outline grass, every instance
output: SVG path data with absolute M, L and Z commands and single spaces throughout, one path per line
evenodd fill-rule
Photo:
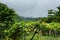
M 36 34 L 34 38 L 32 39 L 35 40 L 60 40 L 60 37 L 56 37 L 50 36 L 43 36 Z M 27 37 L 26 40 L 30 40 L 33 35 L 31 35 Z
M 33 39 L 34 40 L 60 40 L 60 35 L 59 37 L 49 36 L 43 36 L 39 34 L 36 34 Z M 32 38 L 33 34 L 30 35 L 25 37 L 27 38 L 25 39 L 24 38 L 24 37 L 21 39 L 20 38 L 19 36 L 18 40 L 31 40 L 30 39 Z

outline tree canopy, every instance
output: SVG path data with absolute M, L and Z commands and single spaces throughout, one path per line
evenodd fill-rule
M 16 15 L 15 11 L 14 10 L 10 8 L 6 5 L 2 3 L 0 3 L 0 32 L 1 30 L 0 35 L 2 34 L 3 36 L 3 31 L 7 29 L 8 30 L 15 21 L 14 19 Z
M 52 22 L 52 21 L 56 22 L 60 22 L 60 6 L 57 7 L 58 10 L 48 10 L 48 14 L 46 22 L 47 21 L 48 22 Z

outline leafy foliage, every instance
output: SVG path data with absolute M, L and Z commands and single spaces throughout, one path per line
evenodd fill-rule
M 60 22 L 59 20 L 60 20 L 59 16 L 60 18 L 60 6 L 57 7 L 58 10 L 57 11 L 55 10 L 48 10 L 48 13 L 47 22 L 54 22 L 52 21 L 56 22 Z
M 15 21 L 14 22 L 14 18 L 16 15 L 15 11 L 12 9 L 8 8 L 8 6 L 2 3 L 0 3 L 0 32 L 1 30 L 0 35 L 3 35 L 4 38 L 5 34 L 3 34 L 4 32 L 2 31 L 5 31 L 6 32 L 12 25 Z
M 48 35 L 49 34 L 50 35 L 51 34 L 52 35 L 53 34 L 53 35 L 56 35 L 57 34 L 57 35 L 60 35 L 60 23 L 59 23 L 60 21 L 59 20 L 60 20 L 59 16 L 60 17 L 60 6 L 56 8 L 58 8 L 58 11 L 53 11 L 53 10 L 50 10 L 48 11 L 48 17 L 47 18 L 45 17 L 44 18 L 41 18 L 41 20 L 40 21 L 38 19 L 35 19 L 36 21 L 19 21 L 17 22 L 18 17 L 21 18 L 18 15 L 17 16 L 14 10 L 7 7 L 7 5 L 0 3 L 0 30 L 1 32 L 0 32 L 0 36 L 4 36 L 2 37 L 3 39 L 6 39 L 6 40 L 9 39 L 10 40 L 10 39 L 13 39 L 13 40 L 19 40 L 21 39 L 24 38 L 24 40 L 25 40 L 25 37 L 28 36 L 32 33 L 34 34 L 31 40 L 34 38 L 35 34 L 38 34 L 38 33 L 41 34 L 42 33 L 42 35 Z M 54 14 L 52 15 L 52 14 Z M 47 22 L 49 22 L 47 23 Z M 52 32 L 54 32 L 52 33 Z M 21 38 L 19 39 L 19 38 Z M 20 20 L 20 19 L 19 19 Z M 55 34 L 54 33 L 55 33 Z M 58 33 L 58 34 L 57 33 Z M 0 37 L 1 38 L 1 37 Z

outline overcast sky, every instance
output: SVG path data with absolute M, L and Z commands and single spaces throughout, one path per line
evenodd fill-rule
M 60 5 L 60 0 L 0 0 L 0 2 L 7 4 L 9 7 L 14 9 L 18 15 L 20 15 L 26 17 L 42 17 L 47 16 L 48 10 L 51 9 L 55 9 L 53 10 L 58 9 L 56 7 Z

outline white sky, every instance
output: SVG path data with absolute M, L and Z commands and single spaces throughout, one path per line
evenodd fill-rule
M 42 17 L 47 15 L 49 9 L 54 9 L 55 11 L 56 7 L 60 5 L 60 0 L 0 0 L 0 2 L 7 4 L 8 6 L 14 9 L 17 13 L 19 15 L 26 17 Z

